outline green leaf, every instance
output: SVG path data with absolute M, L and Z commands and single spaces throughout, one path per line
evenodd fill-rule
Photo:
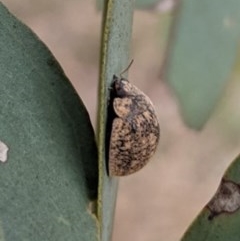
M 109 95 L 109 88 L 113 79 L 113 75 L 119 73 L 129 65 L 129 52 L 132 28 L 133 10 L 133 0 L 123 0 L 119 1 L 113 0 L 105 1 L 105 6 L 103 14 L 102 43 L 101 49 L 100 70 L 99 102 L 98 115 L 98 142 L 99 164 L 99 183 L 98 216 L 100 223 L 100 234 L 103 241 L 106 241 L 111 239 L 112 228 L 116 197 L 118 182 L 118 178 L 111 178 L 107 175 L 106 168 L 106 162 L 105 151 L 106 153 L 105 144 L 106 123 L 107 115 L 107 103 Z
M 7 162 L 0 161 L 0 240 L 25 240 L 37 241 L 50 240 L 67 241 L 76 240 L 97 240 L 97 221 L 89 206 L 96 199 L 98 178 L 97 169 L 97 153 L 93 130 L 86 109 L 60 67 L 50 52 L 29 29 L 8 12 L 0 2 L 0 87 L 0 144 L 5 143 L 9 149 Z
M 135 0 L 135 8 L 140 9 L 148 9 L 153 7 L 159 3 L 160 2 L 165 1 L 163 0 Z M 103 9 L 104 1 L 105 0 L 96 0 L 96 4 L 98 9 Z
M 135 2 L 136 8 L 141 9 L 146 9 L 154 7 L 154 6 L 163 1 L 166 1 L 164 0 L 135 0 Z
M 234 241 L 239 241 L 240 233 L 240 209 L 239 211 L 240 203 L 240 163 L 240 156 L 238 156 L 228 169 L 225 174 L 222 180 L 221 185 L 221 192 L 218 192 L 218 195 L 205 207 L 197 218 L 190 227 L 181 240 L 182 241 Z M 222 212 L 215 214 L 212 212 L 213 208 L 213 205 L 220 204 L 225 208 L 234 208 L 235 206 L 236 210 L 229 212 Z M 219 193 L 223 194 L 220 197 Z
M 236 105 L 239 101 L 240 81 L 239 83 L 240 75 L 240 45 L 237 51 L 237 55 L 231 77 L 229 78 L 229 82 L 225 90 L 224 94 L 219 103 L 215 111 L 212 119 L 212 123 L 217 127 L 223 137 L 230 142 L 235 144 L 239 143 L 240 137 L 240 127 L 239 123 L 240 117 L 240 113 L 239 109 Z
M 227 81 L 230 77 L 237 51 L 240 34 L 240 16 L 239 12 L 240 6 L 240 1 L 236 0 L 231 0 L 227 1 L 223 0 L 183 0 L 181 5 L 174 25 L 170 49 L 167 76 L 170 84 L 175 92 L 180 104 L 181 111 L 184 119 L 189 126 L 198 129 L 202 128 L 211 115 L 216 105 L 222 94 Z

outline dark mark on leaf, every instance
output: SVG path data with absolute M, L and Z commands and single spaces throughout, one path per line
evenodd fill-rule
M 208 215 L 208 220 L 212 220 L 217 216 L 223 213 L 233 213 L 237 211 L 240 207 L 240 188 L 239 184 L 237 184 L 231 181 L 223 179 L 216 193 L 212 199 L 208 204 L 207 207 L 210 211 L 211 212 L 209 216 Z

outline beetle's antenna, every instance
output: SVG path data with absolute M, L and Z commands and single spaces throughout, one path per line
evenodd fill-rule
M 131 60 L 131 61 L 125 70 L 123 70 L 120 74 L 121 79 L 122 77 L 122 75 L 127 72 L 133 63 L 134 59 Z

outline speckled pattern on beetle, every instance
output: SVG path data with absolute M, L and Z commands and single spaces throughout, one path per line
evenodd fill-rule
M 148 96 L 146 95 L 126 79 L 121 77 L 120 78 L 114 75 L 111 87 L 110 98 L 108 108 L 108 116 L 106 140 L 106 148 L 108 174 L 111 176 L 123 176 L 131 174 L 139 170 L 146 165 L 149 160 L 156 150 L 159 140 L 160 130 L 158 120 L 152 103 Z

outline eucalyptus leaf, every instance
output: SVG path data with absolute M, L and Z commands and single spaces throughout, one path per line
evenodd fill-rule
M 135 8 L 140 9 L 147 9 L 152 8 L 159 3 L 163 1 L 166 1 L 164 0 L 135 0 L 135 5 L 134 3 Z M 104 4 L 104 0 L 96 0 L 96 4 L 98 9 L 103 9 Z
M 0 154 L 8 159 L 0 158 L 0 239 L 8 241 L 21 240 L 41 241 L 45 240 L 72 241 L 97 240 L 97 219 L 88 206 L 97 198 L 98 170 L 97 153 L 93 129 L 87 112 L 83 104 L 59 65 L 50 52 L 31 30 L 19 21 L 0 3 L 0 99 Z
M 240 162 L 240 156 L 238 156 L 231 165 L 226 172 L 223 178 L 217 193 L 208 205 L 205 207 L 197 218 L 186 232 L 181 241 L 238 241 L 240 236 L 240 209 L 239 211 L 240 203 Z M 215 214 L 211 211 L 214 210 L 214 204 L 216 209 L 216 204 L 218 204 L 218 208 L 222 207 L 225 211 L 220 212 Z M 232 212 L 226 212 L 226 208 L 230 211 L 232 207 Z
M 223 0 L 183 0 L 180 5 L 173 29 L 172 40 L 170 41 L 167 72 L 167 78 L 179 101 L 181 112 L 186 123 L 191 127 L 197 129 L 201 129 L 210 117 L 222 94 L 233 69 L 237 51 L 240 34 L 240 16 L 239 12 L 240 6 L 240 1 L 236 0 L 231 0 L 227 1 Z
M 107 172 L 106 159 L 106 150 L 105 145 L 107 113 L 107 105 L 108 103 L 110 86 L 112 82 L 114 74 L 119 75 L 123 69 L 127 67 L 129 63 L 129 57 L 130 45 L 132 26 L 134 2 L 133 0 L 123 0 L 119 1 L 113 0 L 106 0 L 103 15 L 102 42 L 101 48 L 100 71 L 99 99 L 98 118 L 98 128 L 99 174 L 98 216 L 100 224 L 100 232 L 101 240 L 106 241 L 111 239 L 113 221 L 117 189 L 118 183 L 118 179 L 109 177 Z

